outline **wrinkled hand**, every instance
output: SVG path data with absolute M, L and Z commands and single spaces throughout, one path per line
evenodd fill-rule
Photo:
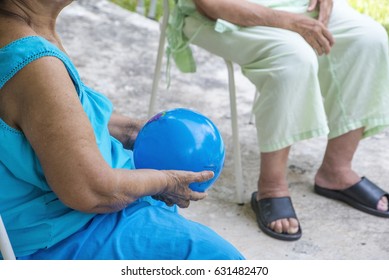
M 172 206 L 175 204 L 181 208 L 187 208 L 191 201 L 195 201 L 203 199 L 208 195 L 206 193 L 198 192 L 193 191 L 188 187 L 190 183 L 195 182 L 203 182 L 211 179 L 215 174 L 211 171 L 196 172 L 182 171 L 171 170 L 167 171 L 163 171 L 167 176 L 167 185 L 164 191 L 151 197 L 157 200 L 165 202 L 168 206 Z
M 127 128 L 128 131 L 127 131 L 126 135 L 128 135 L 128 139 L 126 140 L 124 144 L 124 148 L 127 149 L 132 150 L 134 146 L 135 141 L 139 132 L 148 120 L 131 120 Z
M 321 21 L 303 15 L 293 14 L 291 17 L 291 22 L 289 28 L 292 31 L 299 33 L 306 41 L 316 51 L 318 55 L 328 54 L 330 51 L 334 43 L 334 40 L 332 35 L 325 25 Z
M 308 12 L 311 12 L 318 8 L 319 12 L 318 20 L 323 23 L 327 28 L 329 20 L 332 11 L 333 5 L 333 0 L 310 0 L 310 3 L 308 8 Z

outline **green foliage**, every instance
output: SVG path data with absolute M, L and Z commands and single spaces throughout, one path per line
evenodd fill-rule
M 348 0 L 351 6 L 352 6 L 357 10 L 362 13 L 366 14 L 370 16 L 382 24 L 386 29 L 389 35 L 389 0 Z
M 137 5 L 137 1 L 135 0 L 111 0 L 111 2 L 112 2 L 119 5 L 120 6 L 131 11 L 135 11 L 136 5 Z
M 136 11 L 137 2 L 139 2 L 136 0 L 109 0 L 112 2 L 117 4 L 122 7 L 134 12 Z M 155 20 L 156 18 L 157 20 L 162 16 L 163 12 L 163 2 L 162 0 L 158 0 L 157 3 Z M 147 16 L 149 12 L 150 2 L 150 0 L 144 0 L 145 10 L 145 15 Z

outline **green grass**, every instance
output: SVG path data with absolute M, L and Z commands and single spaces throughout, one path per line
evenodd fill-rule
M 388 35 L 389 33 L 389 0 L 348 0 L 349 3 L 357 10 L 362 13 L 364 13 L 370 16 L 379 22 L 384 26 L 387 31 Z
M 389 0 L 348 0 L 349 3 L 357 10 L 362 13 L 367 14 L 382 24 L 386 29 L 389 35 Z M 137 0 L 111 0 L 111 2 L 115 3 L 131 11 L 135 11 L 137 4 Z M 157 0 L 157 7 L 156 18 L 157 20 L 162 16 L 163 10 L 163 0 Z M 145 0 L 146 12 L 147 16 L 150 0 Z
M 109 0 L 112 2 L 117 4 L 122 7 L 134 12 L 136 11 L 137 1 L 138 0 Z M 163 2 L 162 0 L 158 0 L 157 3 L 156 14 L 156 18 L 157 20 L 162 16 L 163 12 Z M 150 0 L 144 0 L 145 6 L 146 12 L 145 10 L 145 15 L 147 15 L 149 11 Z

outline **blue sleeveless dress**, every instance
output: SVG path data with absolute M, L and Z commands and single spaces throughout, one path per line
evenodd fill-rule
M 0 214 L 6 226 L 13 248 L 18 259 L 239 259 L 244 258 L 233 246 L 207 227 L 187 220 L 178 214 L 175 207 L 168 207 L 163 203 L 148 197 L 140 199 L 121 211 L 110 214 L 86 214 L 65 206 L 51 189 L 46 180 L 40 163 L 23 132 L 11 127 L 0 118 Z M 52 56 L 62 60 L 76 88 L 81 103 L 93 127 L 99 149 L 107 163 L 113 168 L 134 169 L 132 152 L 124 149 L 121 143 L 109 134 L 108 123 L 114 107 L 107 98 L 84 85 L 75 67 L 67 55 L 42 37 L 31 36 L 19 39 L 0 49 L 0 94 L 3 87 L 18 71 L 31 62 L 45 56 Z

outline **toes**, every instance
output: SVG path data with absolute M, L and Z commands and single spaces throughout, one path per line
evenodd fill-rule
M 289 233 L 290 226 L 289 219 L 282 219 L 281 222 L 282 228 L 282 232 Z
M 271 222 L 268 226 L 271 229 L 275 232 L 280 233 L 294 234 L 298 232 L 299 226 L 297 219 L 291 218 L 289 219 L 282 219 Z
M 272 222 L 268 225 L 269 228 L 275 232 L 279 233 L 283 233 L 282 223 L 281 220 L 277 220 Z
M 275 222 L 274 231 L 278 233 L 283 233 L 283 231 L 282 220 L 278 220 Z
M 282 233 L 282 227 L 279 220 L 275 221 L 274 221 L 269 224 L 268 227 L 275 232 L 280 233 Z M 280 230 L 281 228 L 281 232 Z
M 291 218 L 289 220 L 290 227 L 289 225 L 288 234 L 294 234 L 298 232 L 299 228 L 299 224 L 297 219 Z
M 388 198 L 385 196 L 384 195 L 378 203 L 377 206 L 377 210 L 383 211 L 385 211 L 383 212 L 388 211 Z

